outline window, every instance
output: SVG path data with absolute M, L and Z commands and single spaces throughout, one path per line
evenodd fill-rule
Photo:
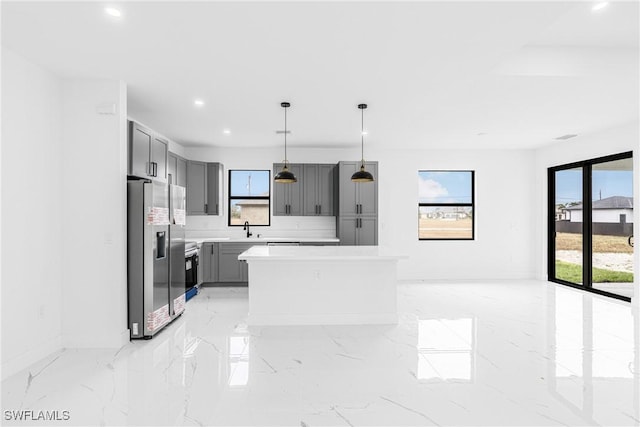
M 270 170 L 229 170 L 229 215 L 228 226 L 242 226 L 247 220 L 251 226 L 270 226 Z
M 418 236 L 420 240 L 474 240 L 474 171 L 419 171 Z

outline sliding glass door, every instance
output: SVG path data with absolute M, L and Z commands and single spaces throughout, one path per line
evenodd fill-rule
M 577 208 L 582 206 L 583 182 L 583 171 L 580 167 L 557 170 L 555 174 L 554 231 L 555 247 L 554 256 L 555 278 L 564 281 L 577 285 L 583 285 L 583 222 L 581 212 Z
M 633 294 L 633 174 L 631 152 L 549 168 L 549 261 L 548 266 L 549 280 L 575 287 L 629 301 Z

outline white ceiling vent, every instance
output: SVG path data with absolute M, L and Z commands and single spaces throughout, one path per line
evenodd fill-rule
M 560 136 L 555 138 L 555 140 L 566 140 L 577 136 L 577 134 L 565 134 L 567 135 Z

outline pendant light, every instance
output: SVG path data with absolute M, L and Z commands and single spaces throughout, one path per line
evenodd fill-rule
M 362 112 L 361 133 L 361 147 L 362 151 L 361 164 L 360 170 L 354 173 L 351 178 L 351 181 L 360 183 L 363 182 L 373 182 L 374 178 L 371 173 L 367 172 L 365 169 L 364 152 L 363 148 L 364 134 L 364 111 L 367 107 L 367 104 L 359 104 L 358 107 Z
M 283 184 L 293 183 L 297 182 L 297 179 L 293 173 L 288 169 L 287 150 L 287 142 L 286 144 L 287 136 L 287 110 L 290 106 L 290 102 L 282 102 L 280 106 L 284 108 L 285 126 L 284 134 L 285 150 L 285 158 L 283 162 L 283 167 L 281 171 L 277 173 L 274 179 L 275 183 L 285 183 Z

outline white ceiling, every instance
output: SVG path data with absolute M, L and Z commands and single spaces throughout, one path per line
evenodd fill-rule
M 553 142 L 555 137 L 567 134 L 584 134 L 638 119 L 639 110 L 639 13 L 638 2 L 613 2 L 597 13 L 592 12 L 593 2 L 286 2 L 259 2 L 67 2 L 2 2 L 2 45 L 63 76 L 113 78 L 126 80 L 129 90 L 129 114 L 185 146 L 207 145 L 249 147 L 282 145 L 282 136 L 274 133 L 284 125 L 280 101 L 292 102 L 288 114 L 291 146 L 331 147 L 360 144 L 360 113 L 356 104 L 363 102 L 370 104 L 365 113 L 366 144 L 406 148 L 531 148 Z M 123 11 L 120 19 L 105 15 L 104 6 L 115 5 Z M 204 99 L 205 107 L 194 107 L 194 98 Z

